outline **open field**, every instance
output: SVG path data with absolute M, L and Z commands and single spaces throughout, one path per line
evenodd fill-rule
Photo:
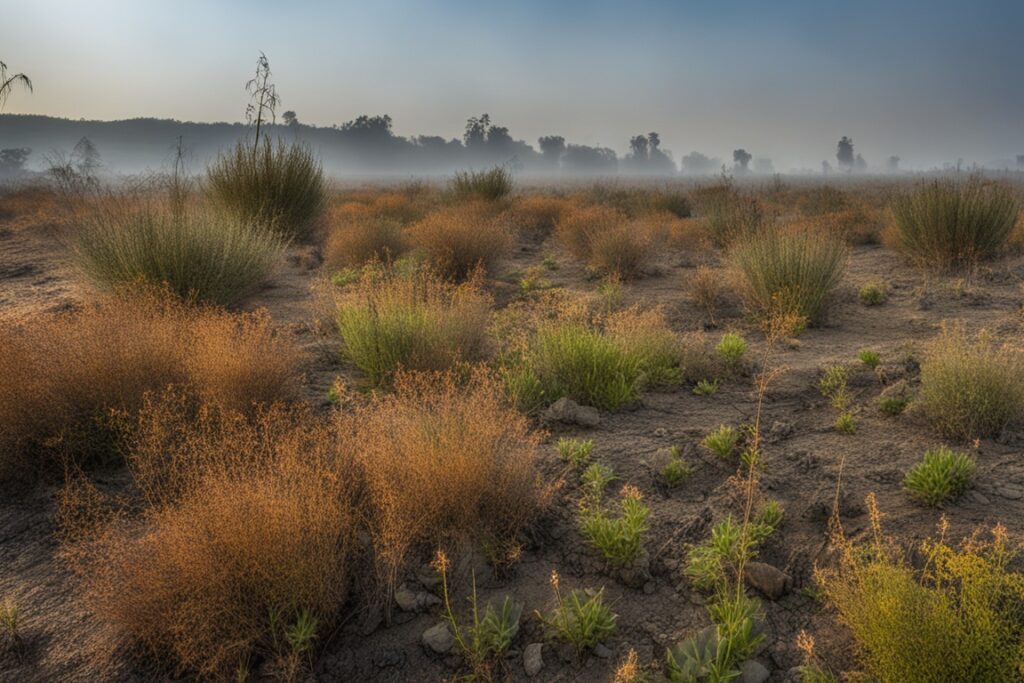
M 0 681 L 199 680 L 574 681 L 717 680 L 714 666 L 743 672 L 743 681 L 940 680 L 913 660 L 959 646 L 965 662 L 951 680 L 1021 680 L 1023 593 L 1015 553 L 1024 534 L 1024 228 L 1020 177 L 807 179 L 532 183 L 499 173 L 461 176 L 448 183 L 328 185 L 289 218 L 255 216 L 271 203 L 174 180 L 142 187 L 58 192 L 45 185 L 5 188 L 0 198 L 0 605 Z M 967 582 L 949 557 L 975 559 L 995 578 L 978 589 L 990 645 L 1011 661 L 932 637 L 942 601 L 878 594 L 905 579 L 939 595 Z M 558 627 L 577 589 L 580 601 L 599 599 L 616 615 L 613 628 L 575 646 Z M 940 446 L 967 456 L 956 472 L 907 473 Z M 1007 536 L 1006 565 L 984 541 L 997 524 Z M 694 672 L 688 679 L 679 644 L 696 637 Z M 857 604 L 890 609 L 878 623 L 853 608 Z M 921 549 L 942 528 L 945 555 Z M 473 591 L 480 611 L 486 627 L 471 629 Z M 732 623 L 721 615 L 725 605 L 743 612 Z M 889 542 L 877 541 L 876 512 Z M 962 614 L 956 625 L 982 632 Z

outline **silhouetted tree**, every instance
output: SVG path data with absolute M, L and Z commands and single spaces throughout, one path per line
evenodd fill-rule
M 24 170 L 24 165 L 31 153 L 31 149 L 27 148 L 9 148 L 0 150 L 0 176 L 13 176 L 20 175 Z
M 563 168 L 569 171 L 582 174 L 614 174 L 617 169 L 617 156 L 614 151 L 608 148 L 568 144 L 562 160 Z
M 1 111 L 7 99 L 15 84 L 20 84 L 26 88 L 31 92 L 33 91 L 33 84 L 29 77 L 22 73 L 8 75 L 8 66 L 0 60 L 0 109 Z
M 541 151 L 542 157 L 547 164 L 554 167 L 557 167 L 566 148 L 565 138 L 561 136 L 553 136 L 543 136 L 538 139 L 538 145 Z
M 744 149 L 740 148 L 733 151 L 734 168 L 737 172 L 744 173 L 748 171 L 748 165 L 753 156 Z
M 299 122 L 297 118 L 296 112 L 292 110 L 288 110 L 283 113 L 282 117 L 283 123 L 287 126 L 291 127 L 295 127 L 299 125 Z
M 491 126 L 489 114 L 485 113 L 478 117 L 472 117 L 467 120 L 463 140 L 466 147 L 470 148 L 484 145 L 487 140 L 487 136 Z
M 843 135 L 837 144 L 837 151 L 836 156 L 839 167 L 844 168 L 848 171 L 852 169 L 855 161 L 854 152 L 854 148 L 852 139 Z
M 630 154 L 632 159 L 640 165 L 648 159 L 649 139 L 643 135 L 638 135 L 631 138 L 630 143 Z
M 893 155 L 887 158 L 886 166 L 889 171 L 894 172 L 899 170 L 900 157 L 896 155 Z
M 681 161 L 684 172 L 689 174 L 702 175 L 707 175 L 715 173 L 722 164 L 721 160 L 717 158 L 710 158 L 698 152 L 695 151 L 682 157 Z
M 276 122 L 276 107 L 281 102 L 274 85 L 270 81 L 271 72 L 268 59 L 261 50 L 257 63 L 255 76 L 246 83 L 246 91 L 251 95 L 251 101 L 246 110 L 246 117 L 250 125 L 255 123 L 254 155 L 258 147 L 259 140 L 262 124 L 268 115 L 272 122 Z
M 868 169 L 868 165 L 865 159 L 858 153 L 855 158 L 854 165 L 855 170 L 859 172 L 866 172 Z

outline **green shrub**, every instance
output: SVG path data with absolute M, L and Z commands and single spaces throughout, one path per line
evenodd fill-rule
M 888 416 L 893 417 L 900 415 L 906 408 L 910 401 L 909 396 L 902 394 L 891 396 L 886 396 L 879 399 L 879 410 L 884 414 Z
M 284 252 L 285 241 L 266 224 L 248 221 L 223 211 L 192 207 L 175 209 L 160 204 L 144 202 L 133 206 L 107 204 L 85 218 L 84 225 L 74 233 L 72 247 L 75 261 L 87 277 L 98 286 L 109 290 L 121 285 L 142 282 L 164 284 L 181 297 L 229 305 L 255 290 L 267 277 Z
M 488 170 L 457 172 L 449 183 L 449 189 L 457 199 L 481 199 L 489 201 L 496 201 L 502 199 L 511 193 L 513 186 L 513 181 L 511 172 L 503 166 L 496 166 Z
M 693 390 L 694 395 L 711 395 L 717 392 L 719 381 L 716 379 L 709 381 L 705 379 L 701 379 L 696 384 Z
M 693 468 L 682 456 L 678 446 L 674 445 L 670 450 L 669 459 L 662 468 L 661 473 L 663 479 L 668 486 L 673 488 L 681 484 L 692 476 Z
M 856 432 L 856 427 L 852 413 L 845 411 L 837 416 L 835 423 L 835 429 L 841 433 L 852 434 Z
M 880 305 L 886 302 L 888 296 L 886 284 L 880 281 L 873 281 L 865 284 L 859 289 L 858 295 L 862 303 L 868 306 L 873 306 Z
M 769 525 L 753 521 L 746 527 L 729 517 L 714 526 L 710 537 L 702 543 L 691 547 L 687 552 L 685 574 L 694 586 L 700 590 L 711 591 L 725 587 L 731 574 L 735 574 L 747 561 L 754 557 L 758 544 L 773 533 L 775 529 Z
M 1024 412 L 1024 357 L 1018 348 L 997 344 L 984 332 L 971 341 L 961 325 L 947 325 L 928 351 L 921 367 L 921 387 L 919 397 L 925 413 L 940 432 L 953 438 L 996 437 L 1010 422 L 1019 420 Z
M 721 681 L 742 680 L 741 663 L 752 654 L 766 636 L 754 626 L 759 619 L 757 612 L 758 602 L 741 594 L 717 599 L 707 607 L 715 624 L 714 631 L 707 636 L 702 634 L 679 643 L 666 651 L 666 678 L 671 683 L 691 683 L 695 681 Z
M 722 424 L 714 431 L 705 436 L 700 444 L 720 457 L 725 458 L 730 456 L 734 451 L 739 441 L 739 432 L 735 429 L 729 426 Z
M 831 293 L 838 285 L 844 271 L 847 253 L 845 244 L 829 235 L 804 231 L 765 231 L 737 243 L 731 251 L 731 260 L 741 276 L 743 295 L 752 314 L 762 322 L 780 316 L 796 316 L 808 323 L 816 322 L 823 313 Z
M 561 458 L 565 461 L 570 463 L 578 467 L 588 462 L 594 445 L 592 440 L 581 440 L 562 437 L 557 441 L 557 449 Z
M 593 462 L 584 471 L 581 476 L 581 483 L 584 490 L 585 497 L 591 501 L 600 501 L 608 484 L 617 479 L 611 467 L 598 462 Z
M 729 332 L 723 335 L 715 350 L 718 355 L 729 368 L 734 369 L 740 366 L 745 355 L 748 347 L 747 343 L 741 335 Z
M 880 355 L 877 351 L 869 349 L 861 349 L 858 353 L 858 359 L 870 368 L 874 369 L 880 364 Z
M 648 528 L 649 508 L 643 502 L 639 491 L 635 487 L 627 486 L 622 489 L 619 515 L 613 517 L 599 504 L 581 507 L 579 519 L 581 530 L 588 543 L 599 550 L 608 562 L 616 566 L 629 565 L 643 554 L 643 537 Z
M 573 590 L 566 599 L 561 595 L 559 578 L 557 572 L 552 572 L 551 583 L 555 594 L 556 604 L 553 610 L 546 615 L 539 613 L 536 614 L 548 629 L 551 636 L 571 645 L 579 657 L 587 650 L 592 648 L 615 630 L 617 617 L 604 602 L 604 593 L 603 588 L 590 596 L 579 590 Z
M 325 207 L 326 193 L 322 167 L 307 144 L 278 142 L 275 146 L 266 136 L 256 148 L 241 140 L 230 152 L 220 156 L 207 170 L 207 189 L 212 200 L 236 215 L 244 222 L 271 225 L 288 237 L 304 239 L 311 235 L 317 219 Z
M 955 453 L 944 446 L 926 452 L 922 460 L 907 473 L 904 479 L 904 485 L 911 494 L 929 506 L 937 506 L 949 500 L 955 499 L 970 486 L 976 467 L 974 460 L 964 453 Z
M 990 540 L 975 535 L 958 547 L 951 547 L 944 538 L 945 527 L 937 538 L 920 543 L 916 557 L 906 557 L 897 543 L 881 534 L 876 504 L 869 498 L 873 531 L 865 548 L 839 537 L 839 562 L 835 568 L 816 568 L 815 579 L 843 625 L 852 632 L 866 677 L 884 683 L 932 683 L 936 681 L 1017 681 L 1024 662 L 1024 578 L 1012 570 L 1018 548 L 1008 542 L 1004 528 L 997 527 Z
M 336 321 L 343 343 L 343 355 L 361 369 L 375 387 L 386 383 L 399 368 L 415 370 L 444 370 L 460 362 L 484 359 L 487 352 L 487 326 L 490 320 L 490 299 L 472 283 L 456 285 L 445 282 L 425 269 L 406 274 L 386 269 L 366 271 L 358 286 L 347 288 L 338 302 Z
M 967 180 L 937 179 L 920 185 L 912 191 L 900 195 L 893 201 L 892 210 L 895 221 L 895 239 L 897 248 L 924 266 L 949 269 L 971 269 L 980 261 L 995 257 L 1004 249 L 1017 221 L 1019 204 L 1012 191 L 1003 185 L 985 181 L 980 177 L 974 176 Z
M 848 404 L 850 399 L 848 387 L 849 369 L 843 365 L 832 365 L 827 368 L 819 382 L 819 389 L 822 395 L 830 400 L 831 405 L 836 409 L 844 410 Z

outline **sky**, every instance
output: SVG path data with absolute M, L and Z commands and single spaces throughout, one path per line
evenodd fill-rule
M 836 140 L 847 134 L 870 164 L 881 166 L 889 155 L 900 155 L 904 166 L 926 168 L 961 158 L 982 163 L 1024 154 L 1024 46 L 1024 0 L 815 0 L 635 0 L 627 3 L 590 0 L 431 0 L 295 1 L 235 0 L 0 0 L 0 61 L 34 79 L 35 93 L 13 92 L 3 112 L 108 120 L 143 117 L 204 121 L 243 121 L 247 99 L 244 88 L 261 50 L 268 56 L 284 111 L 293 109 L 304 124 L 336 125 L 362 114 L 391 114 L 396 134 L 460 137 L 467 117 L 487 112 L 516 137 L 535 145 L 540 135 L 559 134 L 576 143 L 607 146 L 625 153 L 630 136 L 655 130 L 676 158 L 695 150 L 730 160 L 735 147 L 773 160 L 777 169 L 819 168 L 823 159 L 834 161 Z

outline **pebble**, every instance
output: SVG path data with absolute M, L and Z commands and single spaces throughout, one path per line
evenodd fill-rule
M 543 647 L 543 643 L 533 643 L 526 646 L 523 656 L 523 663 L 526 674 L 530 677 L 536 676 L 541 670 L 544 664 L 542 653 Z
M 740 679 L 741 683 L 763 683 L 768 680 L 770 673 L 764 666 L 755 660 L 746 660 L 741 667 L 741 675 Z
M 593 654 L 597 657 L 604 659 L 609 659 L 614 655 L 613 651 L 604 645 L 599 643 L 593 647 Z
M 422 636 L 422 642 L 434 652 L 440 654 L 445 654 L 451 649 L 454 643 L 454 637 L 451 633 L 446 622 L 441 622 L 426 630 Z
M 772 600 L 777 600 L 790 591 L 792 584 L 792 580 L 785 572 L 765 563 L 752 561 L 747 563 L 744 572 L 746 583 L 759 591 Z

